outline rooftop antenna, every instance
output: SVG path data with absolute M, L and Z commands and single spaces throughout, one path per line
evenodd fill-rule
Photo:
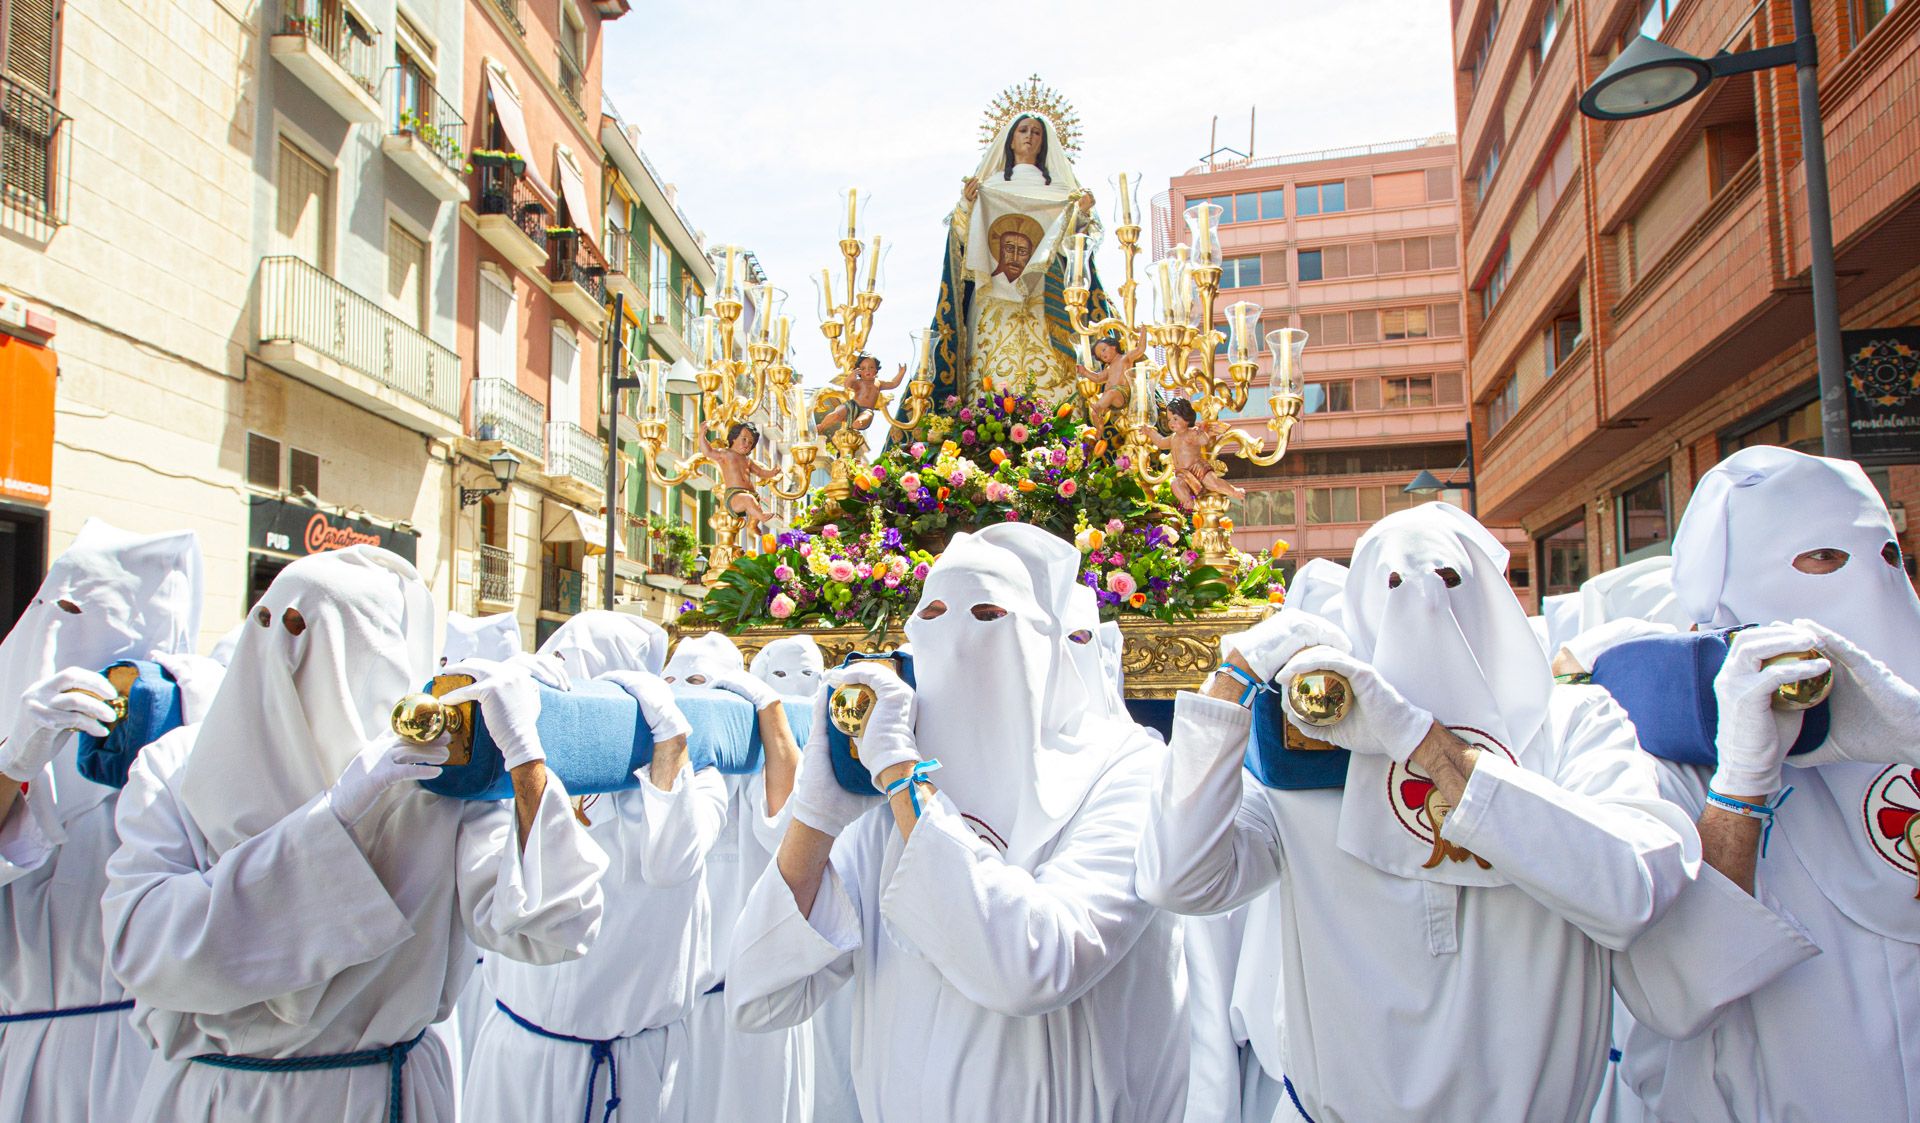
M 1255 151 L 1255 143 L 1257 112 L 1257 106 L 1252 106 L 1250 110 L 1249 127 L 1249 143 L 1247 151 L 1247 159 L 1251 160 Z
M 1209 142 L 1209 153 L 1205 161 L 1211 170 L 1214 156 L 1219 150 L 1217 142 L 1218 117 L 1216 113 L 1211 119 Z

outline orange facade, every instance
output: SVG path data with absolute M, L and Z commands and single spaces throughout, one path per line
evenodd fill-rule
M 53 455 L 56 355 L 51 349 L 0 333 L 0 500 L 14 500 L 42 506 L 50 503 Z

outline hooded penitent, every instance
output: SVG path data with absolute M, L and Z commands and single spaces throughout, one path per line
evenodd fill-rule
M 637 616 L 604 610 L 589 610 L 573 616 L 556 630 L 539 649 L 539 654 L 557 659 L 572 678 L 579 680 L 591 679 L 611 670 L 643 670 L 656 674 L 660 673 L 667 660 L 668 636 L 660 626 Z
M 74 667 L 97 672 L 116 660 L 193 651 L 198 633 L 201 592 L 201 555 L 197 537 L 189 531 L 148 537 L 123 531 L 95 518 L 85 523 L 70 548 L 53 561 L 34 599 L 0 646 L 0 713 L 9 712 L 28 688 L 57 671 Z M 58 819 L 64 823 L 111 794 L 111 789 L 81 778 L 75 765 L 74 739 L 68 739 L 42 778 L 16 777 L 50 786 Z
M 1580 589 L 1580 630 L 1584 631 L 1619 619 L 1637 619 L 1685 630 L 1692 624 L 1674 591 L 1672 557 L 1653 557 L 1626 564 L 1591 578 Z
M 348 764 L 368 743 L 386 734 L 393 702 L 424 684 L 432 666 L 433 612 L 430 594 L 409 562 L 378 547 L 358 546 L 296 560 L 280 573 L 250 613 L 226 675 L 184 767 L 181 789 L 186 808 L 216 856 L 264 830 L 330 787 Z
M 449 613 L 446 619 L 440 661 L 445 665 L 476 658 L 497 662 L 502 662 L 523 651 L 518 619 L 510 612 L 474 618 L 460 613 Z
M 1327 558 L 1312 558 L 1303 563 L 1287 586 L 1285 603 L 1287 607 L 1314 614 L 1339 626 L 1344 626 L 1345 585 L 1349 568 Z
M 916 739 L 922 758 L 942 761 L 934 782 L 1003 849 L 1009 862 L 1031 868 L 1113 760 L 1150 742 L 1138 728 L 1114 714 L 1118 704 L 1106 684 L 1095 643 L 1077 643 L 1071 636 L 1099 626 L 1088 601 L 1077 595 L 1078 550 L 1060 538 L 1024 524 L 1005 524 L 977 534 L 958 534 L 930 572 L 906 632 L 914 653 L 917 688 Z
M 682 639 L 674 648 L 660 672 L 666 681 L 677 686 L 704 685 L 718 672 L 745 670 L 745 663 L 736 645 L 724 633 L 708 632 Z
M 1504 575 L 1509 552 L 1477 521 L 1448 503 L 1431 503 L 1388 515 L 1359 539 L 1346 586 L 1345 626 L 1359 658 L 1372 664 L 1399 693 L 1463 738 L 1529 766 L 1529 747 L 1545 722 L 1553 683 L 1546 658 Z M 1406 845 L 1406 830 L 1377 794 L 1391 788 L 1396 799 L 1409 781 L 1418 786 L 1423 778 L 1384 756 L 1355 753 L 1350 764 L 1339 834 L 1341 848 L 1392 874 L 1464 885 L 1504 885 L 1504 877 L 1471 861 L 1446 861 L 1425 869 L 1426 848 Z
M 751 662 L 751 672 L 774 688 L 780 694 L 811 699 L 817 690 L 824 667 L 824 660 L 818 645 L 811 636 L 800 635 L 780 638 L 769 643 L 756 653 Z

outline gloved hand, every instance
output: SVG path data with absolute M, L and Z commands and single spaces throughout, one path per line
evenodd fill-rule
M 1677 634 L 1677 630 L 1670 625 L 1630 617 L 1605 622 L 1584 631 L 1567 641 L 1563 649 L 1579 666 L 1583 672 L 1592 672 L 1599 658 L 1607 651 L 1626 642 L 1656 636 Z
M 828 734 L 828 703 L 830 688 L 824 687 L 815 692 L 812 727 L 805 745 L 790 802 L 794 819 L 831 836 L 836 836 L 875 803 L 877 799 L 855 795 L 845 790 L 836 779 L 831 762 Z
M 1308 736 L 1321 739 L 1357 753 L 1386 756 L 1404 764 L 1428 733 L 1435 721 L 1433 714 L 1410 702 L 1371 666 L 1340 650 L 1316 645 L 1298 653 L 1280 670 L 1278 687 L 1289 722 Z M 1317 671 L 1332 671 L 1346 677 L 1354 697 L 1347 716 L 1331 726 L 1315 726 L 1302 721 L 1292 707 L 1290 692 L 1283 687 L 1299 675 Z
M 570 676 L 563 661 L 552 655 L 536 652 L 520 652 L 511 656 L 506 662 L 512 665 L 524 667 L 536 681 L 553 689 L 564 691 L 572 690 Z
M 1770 797 L 1781 788 L 1781 767 L 1793 741 L 1798 715 L 1778 715 L 1773 708 L 1773 693 L 1781 686 L 1813 676 L 1830 667 L 1826 659 L 1789 661 L 1763 667 L 1765 659 L 1815 648 L 1820 639 L 1805 627 L 1777 624 L 1751 628 L 1735 634 L 1714 685 L 1718 714 L 1716 741 L 1718 765 L 1709 785 L 1713 790 L 1727 796 Z
M 442 673 L 467 675 L 475 680 L 472 684 L 451 691 L 441 699 L 450 706 L 472 701 L 478 703 L 488 730 L 501 752 L 507 769 L 511 770 L 525 764 L 546 759 L 536 726 L 540 710 L 539 688 L 531 672 L 524 664 L 473 659 L 450 665 Z
M 770 685 L 752 674 L 741 670 L 726 669 L 716 671 L 709 675 L 704 685 L 736 694 L 749 702 L 756 712 L 781 700 L 781 695 Z
M 173 677 L 180 690 L 183 723 L 191 725 L 204 721 L 213 699 L 225 677 L 227 667 L 210 657 L 187 653 L 155 655 L 154 661 Z
M 1816 636 L 1816 646 L 1832 663 L 1835 679 L 1829 699 L 1832 732 L 1819 757 L 1879 764 L 1920 763 L 1920 689 L 1891 670 L 1888 666 L 1845 637 L 1811 620 L 1795 620 L 1795 626 Z
M 330 808 L 342 825 L 351 828 L 369 813 L 388 789 L 402 782 L 430 780 L 439 775 L 448 754 L 444 737 L 428 745 L 416 745 L 389 733 L 370 742 L 346 767 L 329 792 Z
M 107 679 L 96 671 L 74 667 L 57 671 L 29 687 L 22 696 L 11 730 L 0 747 L 0 773 L 15 780 L 32 780 L 53 758 L 69 733 L 77 731 L 101 738 L 108 734 L 107 724 L 114 720 L 114 710 L 103 699 L 117 696 L 117 691 Z
M 871 661 L 865 661 L 828 671 L 824 678 L 830 690 L 853 684 L 863 684 L 873 689 L 876 695 L 875 704 L 857 744 L 860 759 L 874 778 L 877 789 L 881 787 L 879 777 L 888 769 L 901 763 L 914 764 L 921 760 L 913 732 L 915 693 L 898 674 Z
M 1351 644 L 1347 636 L 1329 621 L 1300 610 L 1283 608 L 1249 629 L 1223 635 L 1219 641 L 1223 661 L 1237 651 L 1260 682 L 1270 683 L 1285 664 L 1302 650 L 1315 646 L 1326 646 L 1341 652 L 1351 652 Z
M 671 687 L 659 676 L 643 670 L 620 670 L 605 672 L 597 678 L 618 685 L 637 700 L 655 743 L 691 733 L 691 724 L 678 705 Z

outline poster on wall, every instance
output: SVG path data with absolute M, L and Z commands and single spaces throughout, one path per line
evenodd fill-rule
M 1847 412 L 1854 458 L 1865 464 L 1920 463 L 1920 327 L 1891 327 L 1845 331 L 1841 334 L 1846 360 Z

